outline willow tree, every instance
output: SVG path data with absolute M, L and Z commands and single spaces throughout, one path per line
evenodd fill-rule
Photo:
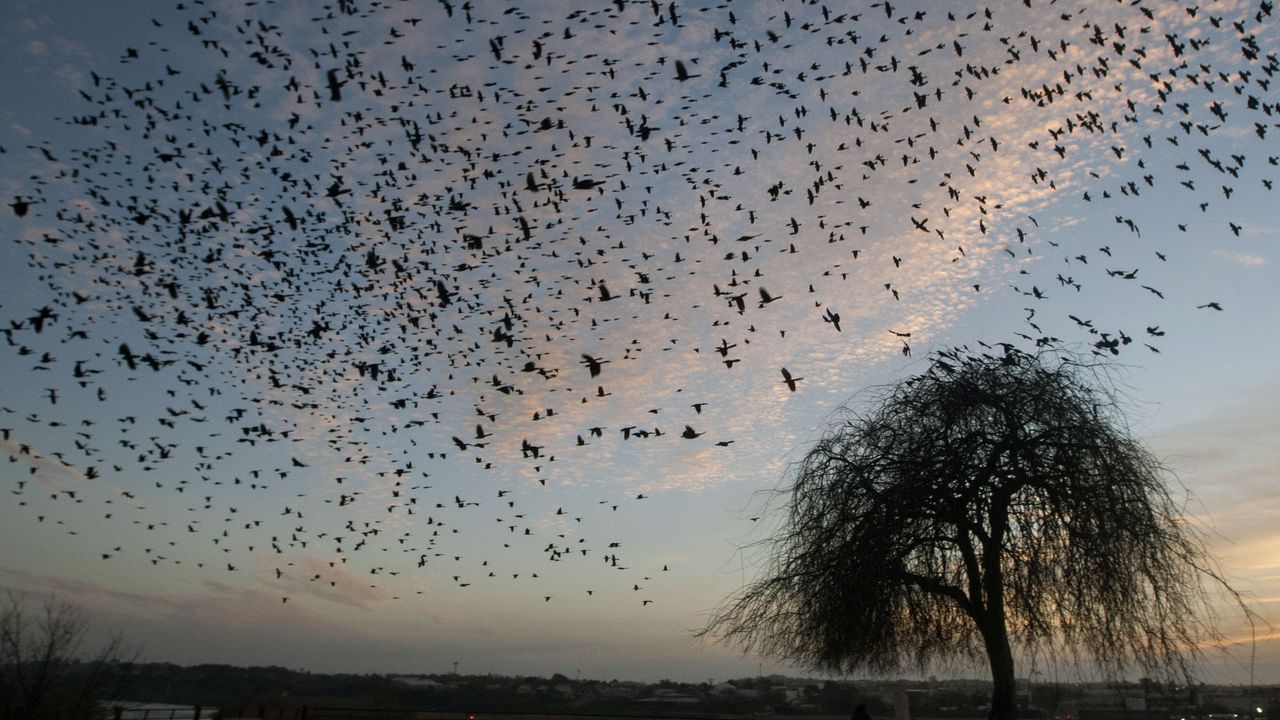
M 1008 348 L 1002 353 L 947 352 L 935 355 L 924 373 L 882 390 L 867 412 L 847 411 L 791 470 L 783 494 L 783 520 L 770 540 L 764 575 L 724 602 L 703 632 L 747 649 L 786 659 L 816 670 L 890 672 L 907 665 L 923 669 L 939 661 L 987 659 L 993 683 L 990 718 L 1001 720 L 1016 718 L 1015 657 L 1018 651 L 1050 654 L 1071 663 L 1094 662 L 1113 674 L 1133 669 L 1158 677 L 1186 677 L 1200 640 L 1215 636 L 1211 588 L 1221 580 L 1196 531 L 1188 526 L 1157 459 L 1130 433 L 1104 374 L 1071 358 L 1030 355 Z

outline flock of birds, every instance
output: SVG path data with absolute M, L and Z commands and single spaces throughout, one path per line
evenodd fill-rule
M 629 560 L 621 541 L 582 532 L 584 517 L 603 534 L 662 483 L 594 486 L 603 499 L 566 508 L 565 460 L 609 476 L 622 454 L 643 466 L 646 453 L 746 453 L 752 419 L 724 417 L 739 398 L 703 395 L 707 377 L 741 397 L 794 397 L 822 372 L 788 344 L 907 355 L 930 335 L 930 302 L 959 309 L 1005 293 L 1025 302 L 1025 321 L 997 340 L 1032 347 L 1079 343 L 1105 355 L 1159 343 L 1166 330 L 1125 313 L 1092 318 L 1074 305 L 1090 284 L 1128 283 L 1134 303 L 1182 303 L 1188 313 L 1224 310 L 1215 297 L 1188 298 L 1158 284 L 1161 264 L 1179 259 L 1159 238 L 1189 230 L 1226 240 L 1251 230 L 1229 213 L 1234 193 L 1271 190 L 1277 167 L 1276 36 L 1272 2 L 837 2 L 701 3 L 640 0 L 561 4 L 337 0 L 310 14 L 289 3 L 220 8 L 190 0 L 139 25 L 140 42 L 81 78 L 77 111 L 57 118 L 26 144 L 0 148 L 10 186 L 11 248 L 44 296 L 1 299 L 5 381 L 0 396 L 9 518 L 25 512 L 43 526 L 110 540 L 95 550 L 103 561 L 264 573 L 282 599 L 360 577 L 400 598 L 409 579 L 429 569 L 461 589 L 494 579 L 522 582 L 548 571 L 474 551 L 481 541 L 538 552 L 547 562 L 587 561 L 625 574 L 611 583 L 647 606 L 667 564 Z M 1047 217 L 1071 202 L 1117 225 L 1119 240 L 1049 233 Z M 1167 227 L 1143 227 L 1135 207 L 1164 202 Z M 106 517 L 87 531 L 69 516 L 86 502 Z M 187 516 L 149 509 L 178 494 Z M 281 509 L 258 499 L 285 491 L 299 496 Z M 766 384 L 743 382 L 758 365 Z M 485 532 L 476 514 L 498 519 Z

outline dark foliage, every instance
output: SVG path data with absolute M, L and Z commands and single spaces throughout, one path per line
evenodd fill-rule
M 1168 488 L 1162 464 L 1129 432 L 1103 368 L 1061 355 L 1037 356 L 1008 349 L 998 354 L 953 351 L 937 354 L 923 374 L 882 390 L 869 411 L 844 415 L 793 469 L 786 489 L 785 520 L 770 543 L 766 573 L 722 606 L 705 631 L 741 646 L 822 670 L 888 672 L 905 663 L 924 668 L 936 661 L 987 657 L 994 677 L 992 717 L 1014 717 L 1014 650 L 1032 651 L 1074 664 L 1091 659 L 1111 674 L 1136 666 L 1149 675 L 1187 676 L 1199 641 L 1216 636 L 1208 586 L 1229 591 Z

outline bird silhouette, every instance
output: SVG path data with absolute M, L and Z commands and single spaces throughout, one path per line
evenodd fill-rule
M 699 461 L 690 406 L 725 462 L 754 462 L 774 445 L 734 443 L 727 420 L 775 389 L 769 358 L 879 358 L 899 365 L 938 331 L 939 310 L 1013 296 L 1027 309 L 990 333 L 1037 350 L 1079 343 L 1108 356 L 1138 350 L 1132 338 L 1175 336 L 1176 270 L 1192 261 L 1167 245 L 1193 236 L 1207 244 L 1247 237 L 1264 213 L 1280 158 L 1266 154 L 1275 134 L 1271 3 L 1259 3 L 1229 19 L 1206 9 L 1154 19 L 1140 3 L 1079 12 L 1036 2 L 985 11 L 911 11 L 880 2 L 873 13 L 807 3 L 746 19 L 735 5 L 688 8 L 619 2 L 594 5 L 441 3 L 387 15 L 345 1 L 300 20 L 266 3 L 232 14 L 185 2 L 154 26 L 117 18 L 73 91 L 13 105 L 25 139 L 0 149 L 10 209 L 1 219 L 13 239 L 12 300 L 0 308 L 6 403 L 1 413 L 17 499 L 2 518 L 38 517 L 33 545 L 166 571 L 179 565 L 225 579 L 208 552 L 225 553 L 228 569 L 256 567 L 271 552 L 282 605 L 303 610 L 302 593 L 353 601 L 404 595 L 408 574 L 430 563 L 458 568 L 450 591 L 534 582 L 526 561 L 570 563 L 635 512 L 625 498 L 669 502 L 666 491 L 616 491 L 600 505 L 566 490 L 586 473 L 619 472 L 619 442 L 638 466 Z M 76 505 L 100 509 L 93 547 L 65 545 Z M 637 563 L 611 554 L 600 566 L 625 589 Z M 871 318 L 897 329 L 890 344 L 863 330 Z M 261 511 L 263 497 L 289 492 L 288 512 Z M 1098 214 L 1044 217 L 1083 200 Z M 782 383 L 793 394 L 802 379 L 781 368 Z M 679 47 L 682 59 L 650 52 Z M 33 496 L 48 484 L 57 500 Z

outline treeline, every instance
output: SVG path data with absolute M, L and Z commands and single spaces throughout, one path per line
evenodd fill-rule
M 336 707 L 470 713 L 523 713 L 633 715 L 664 717 L 755 714 L 764 710 L 786 712 L 796 696 L 762 681 L 737 681 L 744 694 L 716 692 L 709 683 L 682 683 L 666 680 L 650 684 L 596 680 L 574 680 L 558 673 L 549 677 L 527 676 L 414 676 L 431 680 L 425 684 L 411 684 L 383 674 L 323 674 L 269 666 L 241 667 L 217 664 L 182 666 L 166 663 L 139 663 L 129 668 L 129 701 L 194 705 L 256 714 L 259 708 Z M 856 705 L 865 703 L 875 716 L 890 716 L 893 709 L 876 698 L 844 683 L 816 683 L 804 689 L 807 711 L 847 716 Z M 677 696 L 685 702 L 669 701 Z

